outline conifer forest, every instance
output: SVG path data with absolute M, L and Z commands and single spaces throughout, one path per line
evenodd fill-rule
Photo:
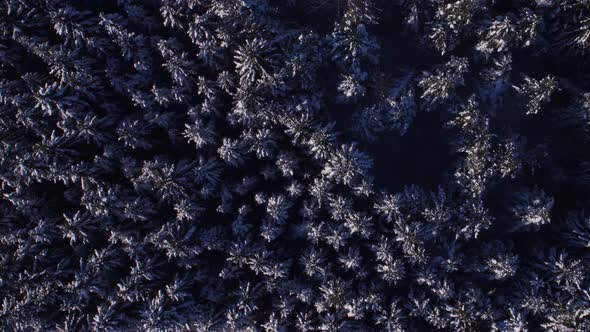
M 590 0 L 0 0 L 0 331 L 172 331 L 262 331 L 415 331 L 590 332 Z

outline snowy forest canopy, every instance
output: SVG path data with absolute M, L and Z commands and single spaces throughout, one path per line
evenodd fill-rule
M 0 0 L 0 330 L 12 331 L 590 331 L 590 41 L 590 0 Z

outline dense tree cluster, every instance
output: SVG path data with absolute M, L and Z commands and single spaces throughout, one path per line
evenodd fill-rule
M 589 331 L 590 323 L 590 153 L 585 147 L 590 142 L 590 2 L 586 0 L 87 0 L 0 0 L 0 329 L 7 331 L 458 331 Z M 437 183 L 403 183 L 389 188 L 375 169 L 382 158 L 394 158 L 401 166 L 409 157 L 381 149 L 378 156 L 367 152 L 377 142 L 424 136 L 433 128 L 442 134 L 450 162 L 434 165 L 441 175 Z M 398 174 L 398 178 L 416 178 L 424 175 Z M 428 163 L 429 151 L 419 151 Z

